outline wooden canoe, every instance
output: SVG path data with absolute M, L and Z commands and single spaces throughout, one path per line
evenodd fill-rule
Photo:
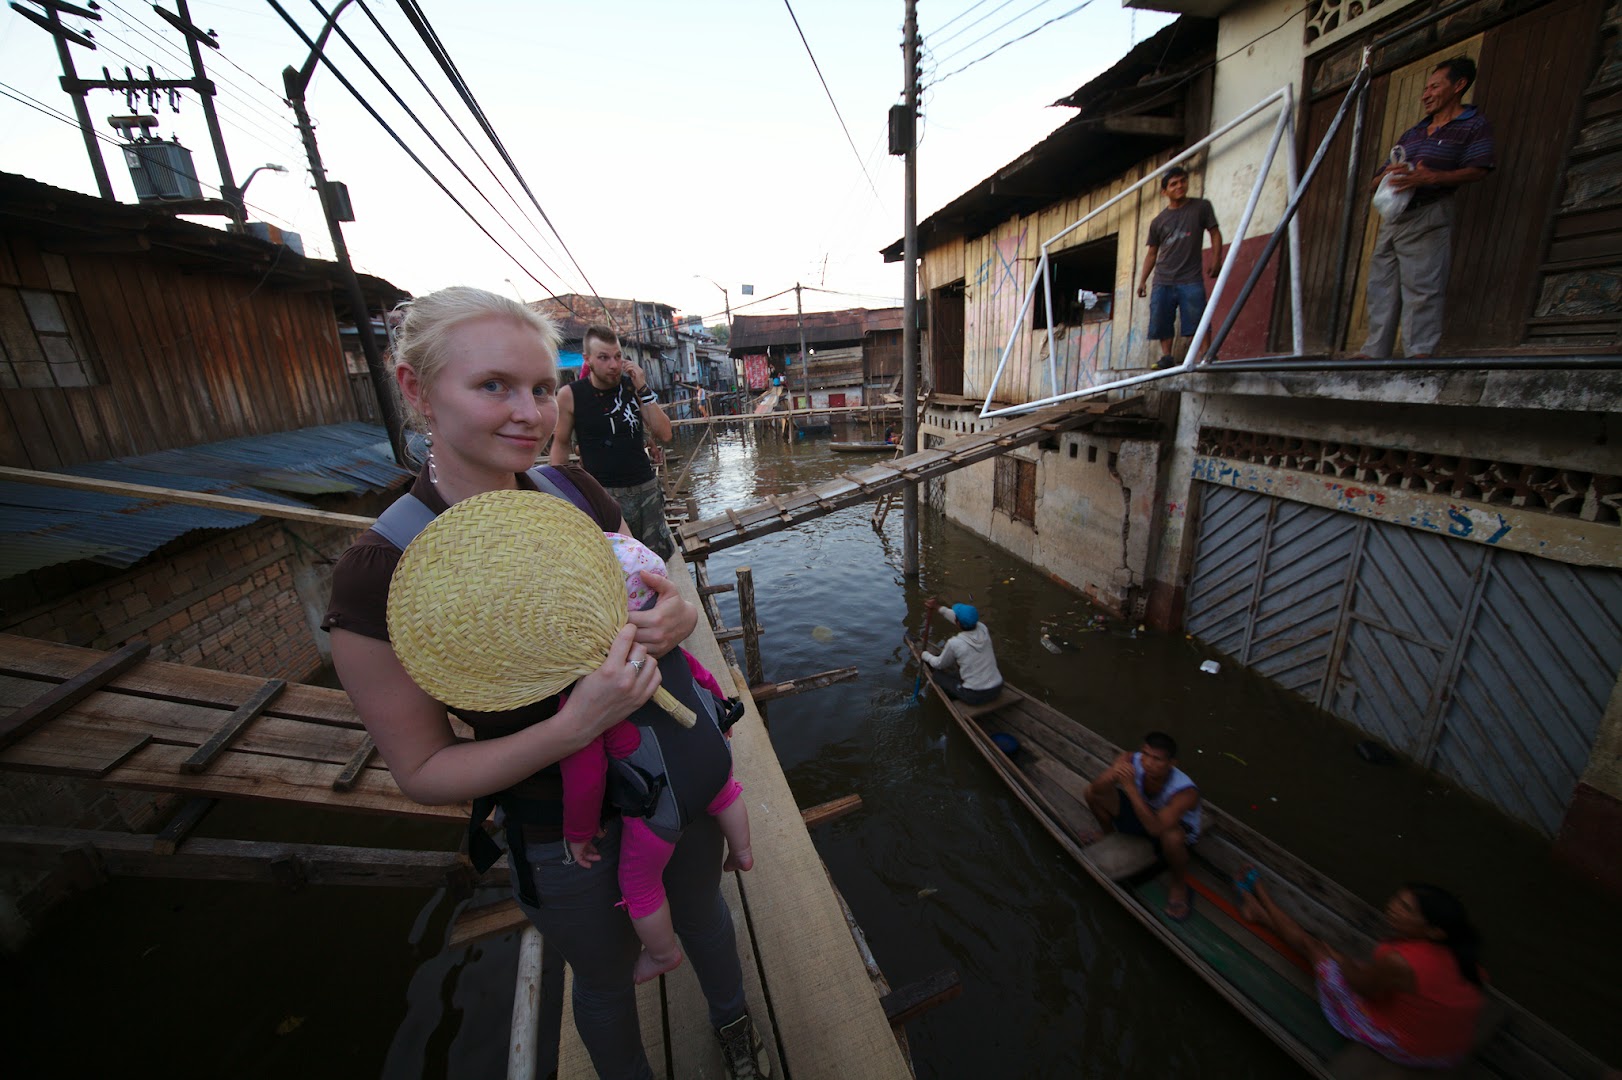
M 855 441 L 834 441 L 829 444 L 829 448 L 837 452 L 856 453 L 894 452 L 897 448 L 895 444 L 883 442 Z
M 1141 924 L 1312 1075 L 1325 1078 L 1498 1077 L 1598 1080 L 1608 1074 L 1603 1063 L 1512 1001 L 1492 990 L 1476 1055 L 1462 1068 L 1444 1072 L 1403 1069 L 1335 1032 L 1321 1014 L 1307 963 L 1269 932 L 1241 918 L 1231 882 L 1246 866 L 1256 865 L 1275 900 L 1312 933 L 1353 955 L 1369 955 L 1383 926 L 1380 912 L 1208 801 L 1202 801 L 1202 828 L 1189 873 L 1195 911 L 1185 922 L 1175 922 L 1165 916 L 1164 870 L 1145 839 L 1116 835 L 1087 842 L 1098 826 L 1082 798 L 1087 786 L 1122 750 L 1080 723 L 1007 684 L 996 702 L 970 707 L 945 695 L 925 664 L 930 683 L 978 752 L 1069 855 Z M 1010 757 L 993 740 L 999 733 L 1013 736 L 1019 747 Z

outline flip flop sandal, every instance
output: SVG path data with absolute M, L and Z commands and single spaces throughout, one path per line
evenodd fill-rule
M 1167 907 L 1162 909 L 1162 914 L 1170 921 L 1180 923 L 1185 922 L 1194 915 L 1195 894 L 1191 890 L 1183 902 L 1184 910 L 1179 914 L 1174 914 L 1171 909 L 1174 901 L 1168 903 Z
M 1259 879 L 1258 870 L 1254 867 L 1248 867 L 1244 874 L 1232 880 L 1236 891 L 1242 896 L 1255 896 L 1255 887 Z

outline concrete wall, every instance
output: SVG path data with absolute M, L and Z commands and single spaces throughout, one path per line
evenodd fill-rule
M 1035 525 L 1013 520 L 1008 514 L 994 510 L 995 466 L 993 459 L 948 474 L 926 488 L 926 497 L 938 503 L 948 518 L 1037 567 L 1050 578 L 1085 595 L 1099 605 L 1119 615 L 1129 615 L 1145 580 L 1151 535 L 1146 523 L 1152 520 L 1160 450 L 1157 443 L 1068 433 L 1058 436 L 1056 451 L 1027 446 L 1007 455 L 1036 463 Z M 932 408 L 923 432 L 950 437 L 985 427 L 968 412 L 949 414 Z M 939 425 L 950 414 L 951 430 Z
M 1217 55 L 1220 59 L 1215 72 L 1211 125 L 1212 131 L 1240 115 L 1268 94 L 1287 84 L 1295 87 L 1299 99 L 1304 50 L 1300 0 L 1255 0 L 1230 7 L 1219 19 Z M 1235 230 L 1265 156 L 1273 128 L 1273 118 L 1262 114 L 1211 146 L 1204 173 L 1203 195 L 1212 201 L 1229 241 L 1241 240 Z M 1271 168 L 1247 236 L 1267 236 L 1278 222 L 1288 198 L 1282 152 Z

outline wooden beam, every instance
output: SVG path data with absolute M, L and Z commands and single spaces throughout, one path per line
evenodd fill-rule
M 28 704 L 21 707 L 0 722 L 0 748 L 6 747 L 39 728 L 143 659 L 149 650 L 148 642 L 138 641 L 131 643 L 80 672 Z
M 370 734 L 363 737 L 361 744 L 349 761 L 340 775 L 332 782 L 335 791 L 348 791 L 352 789 L 360 776 L 376 752 L 376 746 Z
M 1158 117 L 1138 115 L 1123 115 L 1103 118 L 1101 126 L 1104 131 L 1121 134 L 1145 135 L 1179 139 L 1183 137 L 1185 126 L 1182 119 L 1174 117 Z
M 217 805 L 218 800 L 206 797 L 195 797 L 188 800 L 152 839 L 152 852 L 161 855 L 173 855 L 179 846 L 208 813 Z
M 515 900 L 509 897 L 492 903 L 464 909 L 453 921 L 446 944 L 446 949 L 453 949 L 488 938 L 505 935 L 528 925 L 528 918 Z
M 881 998 L 881 1004 L 892 1026 L 902 1025 L 931 1008 L 960 996 L 963 990 L 957 971 L 947 969 L 936 973 L 923 979 L 900 988 Z
M 830 822 L 862 808 L 862 800 L 860 794 L 852 794 L 817 805 L 802 812 L 802 819 L 808 829 Z
M 701 586 L 698 590 L 700 596 L 710 596 L 734 591 L 735 585 L 730 584 L 710 585 Z
M 324 511 L 309 507 L 293 506 L 212 494 L 10 467 L 0 466 L 0 479 L 31 484 L 188 505 L 323 525 L 332 525 L 362 530 L 374 524 L 374 518 Z
M 465 857 L 453 851 L 422 851 L 250 841 L 197 837 L 184 841 L 172 855 L 154 853 L 151 835 L 82 830 L 0 825 L 0 853 L 8 862 L 30 869 L 53 869 L 68 855 L 82 871 L 91 866 L 95 875 L 230 881 L 275 884 L 293 881 L 310 884 L 432 888 L 456 883 L 468 875 Z M 504 861 L 477 879 L 480 885 L 499 885 L 509 880 Z
M 859 669 L 854 667 L 845 667 L 781 683 L 752 685 L 749 689 L 757 704 L 764 703 L 779 698 L 853 679 L 859 674 Z
M 287 685 L 284 680 L 274 679 L 267 681 L 256 693 L 234 711 L 214 734 L 187 759 L 181 763 L 181 771 L 190 774 L 203 773 L 213 762 L 248 725 L 262 713 Z

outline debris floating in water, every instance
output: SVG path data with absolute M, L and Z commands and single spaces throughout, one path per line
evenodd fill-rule
M 811 636 L 816 640 L 820 642 L 827 642 L 833 640 L 835 633 L 831 628 L 823 625 L 818 625 L 812 629 Z
M 1217 661 L 1211 660 L 1206 660 L 1200 664 L 1199 669 L 1201 672 L 1209 674 L 1217 674 L 1220 670 L 1220 665 Z
M 918 891 L 918 898 L 925 899 L 937 893 L 939 890 L 934 887 L 925 887 Z
M 1057 654 L 1061 653 L 1062 649 L 1045 631 L 1040 638 L 1040 644 L 1051 653 Z
M 1248 763 L 1242 758 L 1232 752 L 1224 751 L 1223 754 L 1242 765 L 1248 766 Z

